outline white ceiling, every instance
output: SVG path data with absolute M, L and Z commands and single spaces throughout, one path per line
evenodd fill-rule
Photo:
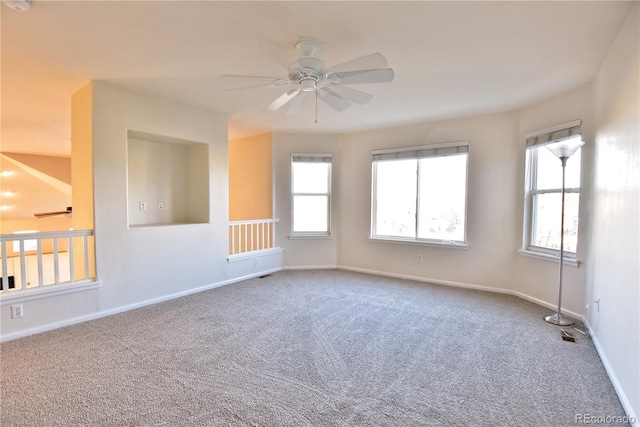
M 231 138 L 264 131 L 344 132 L 514 109 L 591 82 L 630 10 L 633 2 L 602 1 L 546 2 L 338 2 L 92 1 L 34 1 L 26 13 L 1 6 L 2 100 L 2 151 L 59 155 L 70 155 L 70 95 L 90 80 L 104 80 L 120 86 L 199 106 L 229 116 Z M 374 95 L 370 103 L 339 113 L 320 103 L 318 124 L 313 123 L 313 102 L 308 102 L 299 115 L 287 116 L 286 111 L 266 112 L 262 109 L 284 91 L 280 88 L 260 88 L 226 93 L 222 74 L 240 74 L 286 76 L 286 71 L 259 46 L 268 42 L 293 47 L 299 36 L 311 36 L 326 42 L 324 61 L 329 66 L 374 52 L 382 52 L 395 72 L 394 82 L 356 87 Z

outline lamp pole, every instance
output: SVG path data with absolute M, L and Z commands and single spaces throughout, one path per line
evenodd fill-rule
M 559 284 L 558 305 L 556 314 L 544 317 L 546 322 L 561 326 L 570 326 L 574 324 L 574 322 L 566 317 L 562 316 L 561 311 L 562 287 L 563 283 L 563 270 L 564 248 L 564 228 L 565 206 L 565 175 L 566 163 L 569 157 L 567 156 L 563 156 L 559 158 L 562 164 L 562 180 L 561 203 L 561 215 L 560 238 L 559 269 Z
M 565 206 L 565 172 L 567 160 L 573 154 L 584 144 L 580 136 L 577 137 L 555 142 L 546 146 L 556 157 L 560 159 L 562 167 L 561 213 L 560 236 L 559 269 L 559 288 L 557 314 L 547 316 L 543 319 L 549 323 L 561 326 L 570 326 L 574 324 L 572 320 L 561 315 L 561 305 L 563 278 L 564 250 L 564 228 Z

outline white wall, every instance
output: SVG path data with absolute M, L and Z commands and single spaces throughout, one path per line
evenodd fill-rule
M 640 198 L 640 116 L 639 5 L 636 3 L 616 41 L 607 56 L 595 81 L 594 103 L 597 126 L 595 130 L 595 171 L 593 183 L 592 217 L 590 231 L 591 239 L 590 266 L 586 302 L 600 298 L 600 305 L 591 303 L 586 317 L 599 352 L 626 409 L 630 416 L 640 417 Z
M 582 179 L 581 186 L 583 190 L 580 197 L 580 218 L 577 257 L 580 262 L 578 267 L 565 265 L 563 269 L 563 288 L 562 303 L 563 309 L 575 315 L 584 316 L 585 283 L 588 265 L 587 257 L 588 245 L 588 228 L 590 209 L 590 194 L 589 194 L 592 158 L 594 143 L 593 139 L 592 86 L 587 85 L 518 111 L 517 161 L 517 170 L 516 177 L 519 195 L 516 212 L 518 232 L 522 233 L 522 220 L 524 213 L 525 137 L 527 133 L 582 118 L 582 130 L 585 143 L 581 150 L 581 171 Z M 514 269 L 514 291 L 537 300 L 550 303 L 557 308 L 559 279 L 559 265 L 557 261 L 548 261 L 519 255 L 515 260 Z M 522 247 L 522 234 L 517 244 Z M 557 167 L 562 168 L 559 160 Z
M 226 118 L 194 107 L 129 92 L 101 82 L 94 82 L 92 92 L 93 115 L 86 120 L 92 120 L 96 259 L 99 288 L 23 302 L 25 318 L 10 319 L 10 305 L 2 305 L 1 320 L 2 341 L 60 326 L 102 316 L 206 288 L 236 281 L 242 278 L 279 268 L 281 264 L 281 254 L 265 255 L 256 266 L 251 259 L 228 264 L 226 260 L 228 253 L 228 183 Z M 135 228 L 129 228 L 127 222 L 127 133 L 129 129 L 175 138 L 202 142 L 209 145 L 209 219 L 208 223 Z
M 337 136 L 333 135 L 307 134 L 272 134 L 274 186 L 275 190 L 275 217 L 280 219 L 277 229 L 277 245 L 284 248 L 283 259 L 284 268 L 336 267 L 337 263 L 337 245 L 340 235 L 336 227 L 340 223 L 338 210 L 344 179 L 340 175 L 341 156 L 338 152 Z M 333 154 L 332 177 L 332 198 L 331 221 L 333 238 L 324 238 L 288 239 L 291 232 L 291 200 L 290 196 L 291 182 L 291 154 L 295 152 L 324 153 Z
M 105 84 L 95 83 L 94 88 L 94 169 L 95 225 L 98 276 L 103 283 L 101 309 L 157 297 L 226 279 L 228 198 L 226 118 L 189 106 L 141 96 Z M 127 225 L 126 169 L 127 163 L 127 130 L 132 130 L 184 140 L 209 143 L 210 185 L 210 224 L 192 224 L 129 229 Z M 121 292 L 106 292 L 109 283 L 118 283 Z
M 475 286 L 504 290 L 512 289 L 512 271 L 519 235 L 517 225 L 520 219 L 514 213 L 521 190 L 517 185 L 518 149 L 517 117 L 515 113 L 502 113 L 400 127 L 340 136 L 339 167 L 340 176 L 338 261 L 340 265 L 345 267 Z M 370 241 L 371 189 L 371 150 L 446 142 L 469 141 L 469 162 L 467 220 L 468 249 L 419 246 L 407 244 Z M 423 263 L 416 263 L 417 255 L 423 255 Z

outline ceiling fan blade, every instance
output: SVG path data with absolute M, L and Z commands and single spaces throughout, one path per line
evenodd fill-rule
M 271 81 L 281 79 L 278 77 L 268 76 L 264 76 L 242 75 L 222 75 L 222 79 L 226 81 L 237 80 L 273 80 Z
M 275 111 L 279 109 L 294 98 L 300 91 L 300 89 L 293 89 L 286 92 L 280 96 L 265 108 L 265 110 L 270 111 Z
M 290 104 L 287 114 L 288 115 L 296 114 L 300 112 L 309 92 L 304 91 L 300 91 L 297 96 L 295 96 Z
M 293 49 L 285 47 L 281 45 L 269 43 L 264 43 L 259 46 L 265 51 L 267 55 L 277 63 L 281 65 L 285 70 L 288 70 L 290 65 L 296 60 L 296 53 Z
M 378 53 L 375 53 L 358 58 L 333 66 L 328 69 L 329 72 L 336 72 L 334 73 L 342 72 L 366 69 L 374 69 L 383 68 L 387 67 L 387 63 L 386 58 L 382 54 Z
M 330 89 L 325 87 L 317 90 L 318 95 L 322 101 L 323 101 L 337 111 L 344 111 L 352 105 L 348 101 L 340 96 Z
M 394 71 L 390 68 L 383 69 L 376 69 L 340 72 L 336 73 L 328 78 L 332 83 L 347 84 L 383 83 L 392 81 L 394 77 Z M 334 77 L 337 77 L 338 82 L 336 82 Z
M 35 218 L 44 218 L 56 216 L 62 216 L 62 215 L 66 216 L 71 217 L 72 213 L 72 207 L 67 207 L 65 211 L 44 212 L 38 213 L 34 213 Z
M 290 80 L 277 77 L 257 76 L 235 75 L 222 75 L 222 80 L 235 86 L 224 89 L 230 91 L 260 87 L 270 87 L 285 86 L 290 83 Z M 251 84 L 246 85 L 246 81 Z M 243 86 L 236 86 L 241 85 Z
M 339 85 L 332 85 L 326 88 L 333 91 L 339 96 L 349 101 L 359 104 L 365 104 L 370 101 L 373 97 L 372 95 L 362 91 L 345 86 Z

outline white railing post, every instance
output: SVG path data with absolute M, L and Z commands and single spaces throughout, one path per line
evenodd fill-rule
M 44 274 L 42 255 L 42 240 L 38 238 L 37 243 L 37 249 L 38 271 L 38 287 L 42 287 L 44 283 Z
M 24 239 L 20 239 L 19 247 L 20 257 L 20 271 L 22 283 L 22 289 L 27 289 L 27 285 L 26 264 L 26 260 L 24 246 Z
M 60 274 L 59 261 L 58 242 L 58 238 L 54 236 L 53 243 L 54 265 L 54 284 L 59 284 L 60 282 Z
M 75 281 L 75 267 L 74 246 L 73 237 L 70 236 L 68 239 L 69 243 L 69 261 L 70 275 L 70 279 L 72 282 Z
M 89 236 L 84 236 L 83 240 L 84 246 L 84 270 L 85 272 L 84 279 L 88 279 L 89 277 L 89 255 L 88 257 L 89 251 L 88 240 Z
M 9 287 L 8 278 L 9 277 L 8 270 L 8 264 L 6 254 L 6 242 L 3 241 L 1 242 L 2 246 L 1 250 L 2 262 L 2 290 L 4 291 L 8 291 Z

